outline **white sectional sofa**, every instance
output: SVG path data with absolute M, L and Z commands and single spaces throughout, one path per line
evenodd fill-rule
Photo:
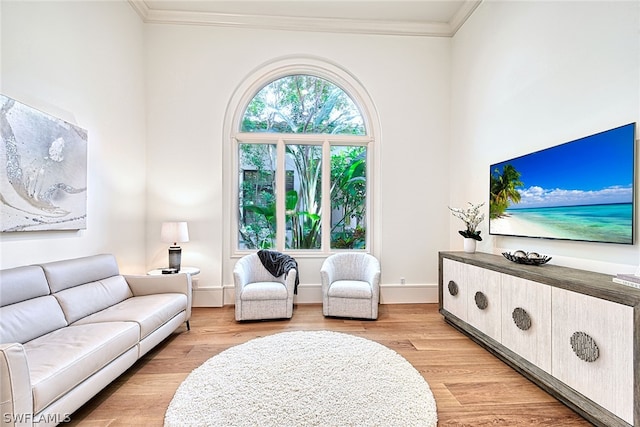
M 87 257 L 13 268 L 0 271 L 0 425 L 55 425 L 69 420 L 72 413 L 125 371 L 146 353 L 185 323 L 187 327 L 191 312 L 191 277 L 186 274 L 154 276 L 126 276 L 120 274 L 115 257 L 109 253 Z

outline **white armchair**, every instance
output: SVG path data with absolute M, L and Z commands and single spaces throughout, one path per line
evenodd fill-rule
M 291 318 L 293 313 L 293 298 L 297 273 L 297 269 L 292 269 L 278 277 L 274 277 L 263 265 L 258 255 L 254 253 L 243 257 L 236 263 L 234 270 L 235 298 L 235 317 L 236 321 L 249 320 Z
M 379 261 L 373 256 L 365 253 L 355 252 L 347 252 L 331 255 L 325 260 L 321 269 L 321 276 L 323 300 L 323 316 L 329 316 L 372 319 L 377 319 L 378 315 L 380 271 Z

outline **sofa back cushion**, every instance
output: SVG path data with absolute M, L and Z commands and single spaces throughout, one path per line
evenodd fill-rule
M 126 281 L 123 276 L 117 275 L 102 280 L 84 284 L 63 290 L 54 294 L 58 301 L 65 315 L 66 319 L 70 324 L 82 318 L 114 305 L 124 300 L 133 296 L 131 291 Z
M 50 292 L 44 272 L 42 268 L 38 266 L 23 266 L 0 271 L 0 307 L 9 305 L 41 296 L 45 296 L 50 294 Z
M 0 271 L 0 343 L 18 342 L 23 344 L 31 340 L 67 325 L 62 309 L 55 298 L 51 294 L 42 268 L 38 266 L 25 266 Z
M 41 264 L 44 271 L 52 294 L 62 290 L 114 276 L 119 275 L 119 271 L 116 259 L 112 254 L 102 254 Z
M 116 304 L 132 296 L 132 293 L 124 277 L 120 275 L 115 257 L 111 253 L 47 263 L 41 265 L 47 278 L 51 291 L 61 306 L 68 323 L 72 323 L 84 317 Z
M 9 343 L 18 342 L 23 344 L 31 340 L 63 327 L 68 326 L 60 306 L 57 301 L 53 296 L 44 296 L 6 306 L 0 308 L 0 342 L 5 343 Z

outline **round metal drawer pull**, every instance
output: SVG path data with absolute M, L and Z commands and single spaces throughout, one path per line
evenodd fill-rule
M 524 331 L 530 329 L 531 325 L 531 318 L 527 312 L 521 307 L 518 307 L 513 310 L 512 315 L 513 320 L 516 326 L 520 329 Z
M 572 349 L 578 358 L 586 362 L 593 362 L 597 360 L 599 356 L 599 349 L 595 342 L 595 340 L 585 332 L 574 332 L 570 339 L 570 342 Z
M 452 279 L 448 284 L 448 290 L 450 294 L 450 295 L 455 296 L 458 294 L 459 290 L 458 286 Z
M 486 296 L 481 292 L 476 292 L 475 297 L 474 296 L 476 305 L 480 310 L 485 310 L 488 306 L 488 300 Z

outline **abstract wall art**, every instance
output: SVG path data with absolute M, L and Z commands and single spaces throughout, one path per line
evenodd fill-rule
M 48 230 L 73 230 L 86 229 L 87 209 L 87 131 L 67 122 L 0 94 L 0 206 L 1 232 L 39 231 Z

